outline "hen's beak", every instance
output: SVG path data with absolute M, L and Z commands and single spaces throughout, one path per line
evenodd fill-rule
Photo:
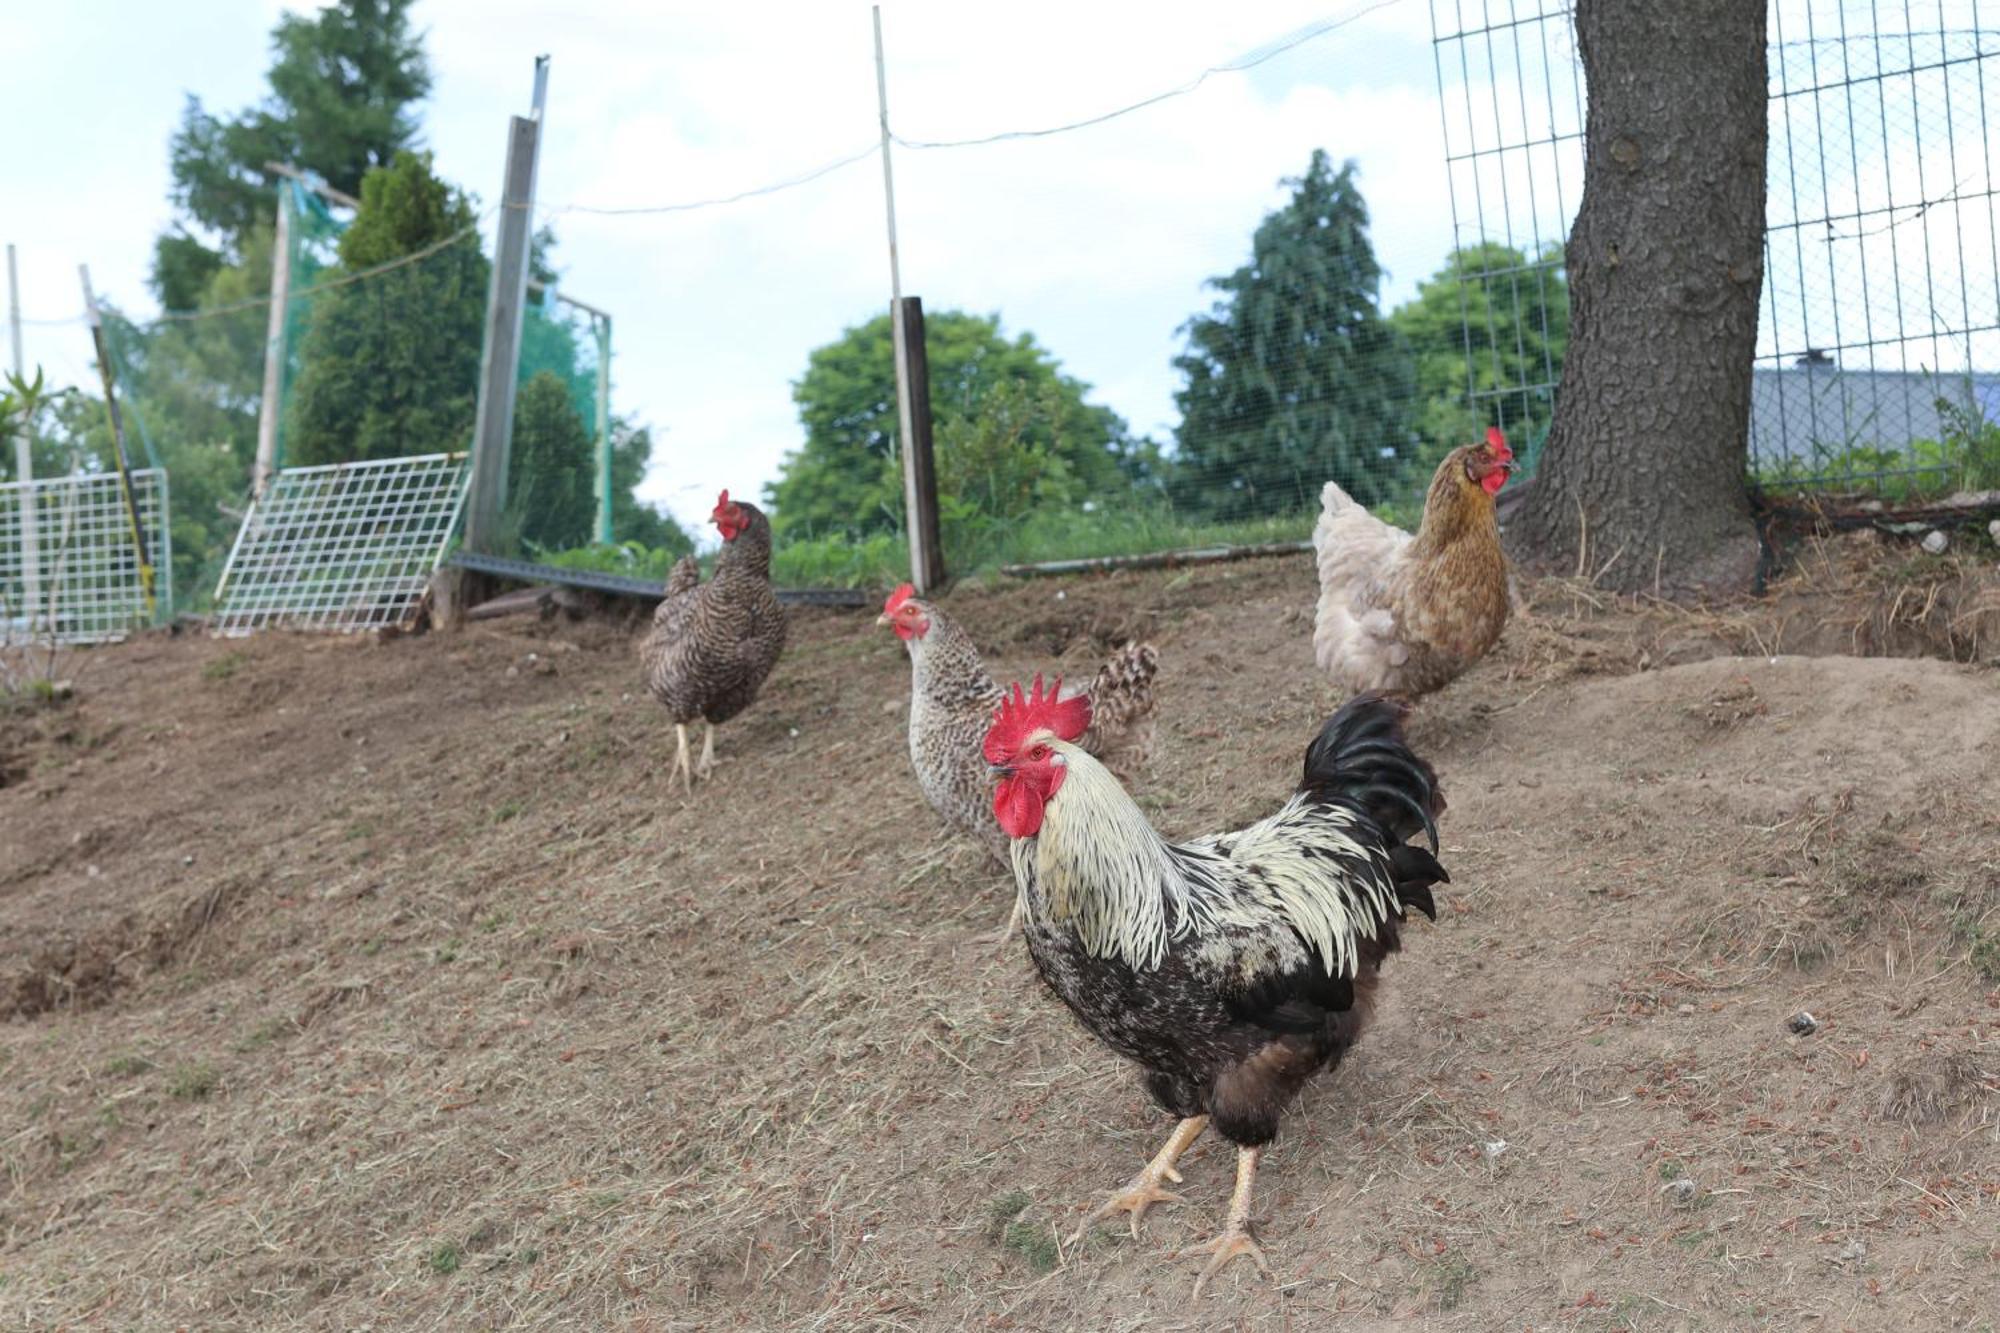
M 887 614 L 879 614 L 874 623 L 879 627 L 888 627 L 893 623 Z

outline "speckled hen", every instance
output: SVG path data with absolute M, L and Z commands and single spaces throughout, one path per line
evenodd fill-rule
M 711 516 L 724 540 L 711 579 L 703 584 L 693 555 L 683 557 L 671 571 L 651 629 L 639 646 L 649 692 L 667 708 L 675 724 L 678 744 L 674 768 L 690 795 L 694 776 L 707 781 L 714 767 L 713 730 L 750 706 L 783 650 L 787 632 L 787 618 L 770 585 L 771 532 L 767 518 L 755 505 L 731 500 L 724 490 Z M 690 769 L 687 725 L 699 716 L 706 724 L 700 759 Z
M 967 632 L 950 616 L 904 583 L 889 598 L 877 623 L 892 628 L 907 647 L 913 668 L 909 728 L 910 757 L 921 789 L 934 810 L 956 831 L 987 846 L 1000 866 L 1008 865 L 1008 841 L 991 814 L 992 779 L 981 753 L 982 742 L 1003 697 Z M 1145 758 L 1152 739 L 1158 652 L 1150 643 L 1128 643 L 1101 666 L 1087 687 L 1068 692 L 1090 697 L 1094 723 L 1079 744 L 1127 778 Z M 1018 923 L 1018 905 L 1000 935 L 1007 937 Z
M 1237 1183 L 1221 1235 L 1199 1250 L 1210 1256 L 1194 1291 L 1236 1256 L 1248 1256 L 1269 1273 L 1249 1220 L 1258 1153 L 1277 1133 L 1281 1114 L 1310 1077 L 1337 1064 L 1363 1031 L 1383 959 L 1397 950 L 1407 909 L 1434 915 L 1431 886 L 1448 878 L 1433 855 L 1405 840 L 1425 831 L 1436 849 L 1435 816 L 1444 809 L 1434 772 L 1404 744 L 1399 725 L 1407 705 L 1368 694 L 1350 701 L 1329 720 L 1306 751 L 1302 780 L 1277 813 L 1237 831 L 1172 845 L 1157 833 L 1111 774 L 1076 743 L 1090 722 L 1088 701 L 1044 695 L 1038 678 L 1031 693 L 1016 686 L 986 736 L 983 755 L 998 773 L 994 813 L 1009 838 L 1029 952 L 1044 981 L 1099 1040 L 1140 1067 L 1145 1089 L 1180 1122 L 1158 1155 L 1083 1224 L 1129 1211 L 1134 1235 L 1148 1206 L 1175 1198 L 1161 1183 L 1180 1180 L 1175 1162 L 1210 1123 L 1238 1148 Z

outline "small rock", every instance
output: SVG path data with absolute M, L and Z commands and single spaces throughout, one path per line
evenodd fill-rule
M 1920 544 L 1922 550 L 1931 555 L 1942 555 L 1948 547 L 1949 541 L 1947 536 L 1942 530 L 1934 529 L 1923 538 Z
M 195 862 L 195 858 L 193 854 L 185 854 L 182 859 L 182 865 L 185 867 L 192 866 Z
M 1692 1203 L 1698 1192 L 1698 1188 L 1693 1178 L 1681 1177 L 1666 1183 L 1661 1190 L 1661 1194 L 1667 1197 L 1673 1205 L 1684 1207 Z
M 1989 522 L 1987 530 L 1990 539 L 1994 542 L 1996 546 L 2000 546 L 2000 517 Z
M 1065 601 L 1067 596 L 1066 590 L 1058 590 L 1055 594 L 1055 600 L 1060 601 Z
M 899 698 L 882 701 L 882 712 L 892 715 L 902 712 L 906 706 L 906 701 Z
M 510 678 L 518 677 L 520 673 L 518 666 L 510 665 L 506 668 L 505 675 Z
M 1683 1016 L 1692 1016 L 1696 1011 L 1696 1006 L 1691 1003 L 1682 1003 L 1676 1007 L 1676 1014 Z
M 94 879 L 101 877 L 102 873 L 101 868 L 96 864 L 87 864 L 86 871 L 87 878 Z
M 1509 1144 L 1504 1140 L 1496 1140 L 1482 1143 L 1483 1156 L 1488 1163 L 1495 1163 L 1507 1151 Z
M 1867 1248 L 1864 1241 L 1857 1237 L 1851 1240 L 1847 1246 L 1843 1248 L 1837 1257 L 1840 1262 L 1847 1263 L 1857 1262 L 1865 1258 L 1867 1253 Z
M 788 737 L 796 739 L 800 734 L 799 728 L 793 727 L 788 729 Z
M 1791 1033 L 1800 1036 L 1812 1035 L 1818 1030 L 1820 1023 L 1813 1014 L 1801 1010 L 1789 1019 L 1786 1026 Z

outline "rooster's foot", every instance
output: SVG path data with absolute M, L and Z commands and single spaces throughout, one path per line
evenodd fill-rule
M 1178 1252 L 1176 1259 L 1207 1254 L 1211 1258 L 1195 1281 L 1194 1298 L 1198 1300 L 1207 1281 L 1238 1257 L 1248 1256 L 1267 1280 L 1273 1277 L 1272 1271 L 1252 1231 L 1249 1215 L 1255 1175 L 1260 1149 L 1252 1147 L 1239 1147 L 1237 1179 L 1223 1231 L 1214 1239 Z
M 1182 1120 L 1159 1152 L 1132 1180 L 1126 1188 L 1112 1195 L 1086 1218 L 1077 1230 L 1072 1243 L 1078 1242 L 1093 1225 L 1129 1211 L 1129 1232 L 1136 1240 L 1145 1213 L 1155 1203 L 1180 1202 L 1180 1196 L 1161 1187 L 1162 1180 L 1181 1184 L 1182 1177 L 1175 1167 L 1178 1159 L 1205 1129 L 1208 1117 L 1198 1116 Z

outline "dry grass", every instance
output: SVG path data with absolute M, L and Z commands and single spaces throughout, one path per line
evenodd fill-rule
M 146 641 L 104 654 L 65 729 L 23 741 L 24 779 L 0 792 L 0 896 L 14 930 L 1 945 L 0 1228 L 0 1324 L 29 1327 L 779 1329 L 1324 1327 L 1341 1316 L 1452 1327 L 1978 1327 L 2000 1303 L 2000 1146 L 1993 1123 L 2000 986 L 1979 950 L 2000 935 L 2000 718 L 1992 676 L 1932 661 L 1710 659 L 1639 673 L 1639 658 L 1697 621 L 1566 585 L 1541 585 L 1493 660 L 1422 710 L 1415 733 L 1450 785 L 1440 926 L 1412 930 L 1374 1029 L 1345 1069 L 1311 1089 L 1267 1159 L 1257 1210 L 1279 1282 L 1229 1272 L 1200 1310 L 1186 1305 L 1193 1266 L 1162 1261 L 1219 1222 L 1231 1161 L 1215 1143 L 1189 1154 L 1184 1204 L 1155 1212 L 1139 1244 L 1106 1227 L 1069 1246 L 1078 1211 L 1149 1155 L 1166 1127 L 1125 1074 L 1057 1011 L 1019 960 L 978 942 L 1003 914 L 1005 887 L 973 851 L 941 840 L 909 777 L 899 712 L 908 677 L 898 647 L 857 618 L 809 613 L 763 701 L 722 733 L 719 778 L 683 803 L 622 634 L 521 625 L 391 643 Z M 1140 796 L 1166 831 L 1186 835 L 1263 811 L 1331 697 L 1308 667 L 1306 561 L 1224 569 L 960 591 L 953 603 L 1006 668 L 1084 667 L 1112 641 L 1143 632 L 1162 647 L 1163 722 Z M 1823 1022 L 1808 1038 L 1783 1027 L 1802 1008 Z

